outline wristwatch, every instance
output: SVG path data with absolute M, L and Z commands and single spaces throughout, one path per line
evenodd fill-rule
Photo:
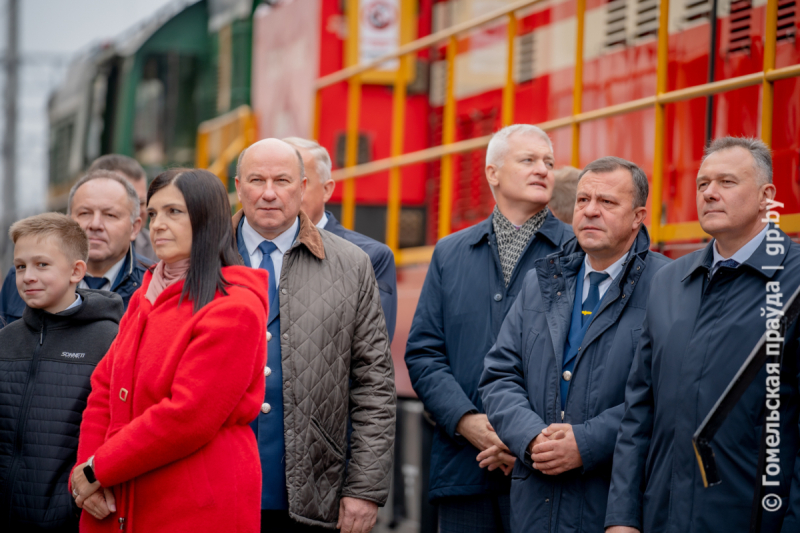
M 91 456 L 84 467 L 83 471 L 87 480 L 88 480 L 90 484 L 97 482 L 97 479 L 94 473 L 94 456 Z

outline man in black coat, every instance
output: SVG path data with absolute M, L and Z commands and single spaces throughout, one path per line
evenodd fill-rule
M 308 180 L 302 203 L 302 209 L 319 229 L 324 229 L 358 246 L 369 256 L 377 281 L 390 342 L 392 341 L 396 324 L 397 305 L 396 270 L 394 256 L 389 247 L 382 243 L 364 235 L 343 227 L 331 212 L 325 210 L 325 203 L 330 199 L 335 187 L 335 182 L 331 177 L 332 162 L 326 149 L 317 142 L 296 137 L 290 137 L 283 140 L 298 150 L 303 160 L 306 176 Z
M 605 157 L 588 164 L 578 179 L 573 224 L 576 238 L 565 244 L 564 249 L 536 262 L 536 268 L 528 272 L 522 291 L 505 320 L 496 343 L 486 357 L 480 388 L 487 414 L 498 435 L 522 461 L 516 461 L 511 490 L 511 530 L 520 532 L 589 533 L 603 531 L 614 447 L 623 409 L 625 386 L 638 341 L 652 278 L 670 259 L 649 250 L 650 241 L 644 224 L 649 181 L 637 165 L 616 157 Z
M 786 332 L 786 353 L 781 370 L 763 368 L 711 441 L 722 483 L 705 489 L 692 444 L 693 435 L 784 304 L 800 284 L 800 247 L 779 229 L 780 206 L 772 180 L 772 163 L 770 151 L 760 140 L 728 137 L 715 140 L 707 149 L 697 177 L 696 200 L 700 226 L 714 238 L 707 246 L 664 267 L 654 277 L 640 341 L 626 387 L 625 408 L 615 450 L 605 525 L 608 533 L 733 533 L 750 531 L 751 510 L 758 485 L 763 484 L 781 505 L 764 510 L 761 532 L 798 532 L 799 478 L 795 460 L 798 448 L 798 351 L 796 326 Z M 763 473 L 756 471 L 762 435 L 767 427 L 771 461 Z M 773 396 L 779 396 L 778 411 L 765 421 L 765 414 L 776 407 Z
M 71 189 L 68 198 L 67 213 L 88 234 L 90 246 L 86 275 L 77 287 L 106 290 L 119 294 L 126 309 L 131 296 L 140 286 L 149 261 L 136 253 L 131 241 L 137 236 L 142 225 L 138 194 L 131 184 L 119 173 L 105 170 L 96 170 L 81 178 Z M 16 288 L 14 267 L 9 270 L 0 290 L 0 329 L 22 317 L 25 305 Z
M 478 392 L 478 385 L 487 352 L 495 342 L 503 320 L 520 292 L 525 276 L 537 260 L 559 250 L 573 235 L 571 228 L 557 219 L 547 208 L 554 184 L 552 143 L 545 132 L 535 126 L 520 124 L 504 128 L 493 136 L 486 151 L 486 177 L 498 203 L 491 216 L 478 224 L 446 237 L 437 243 L 420 296 L 406 348 L 405 359 L 414 389 L 437 423 L 432 446 L 430 499 L 439 506 L 440 532 L 495 533 L 510 530 L 509 508 L 510 472 L 515 460 L 489 423 Z M 482 452 L 484 456 L 480 464 L 477 458 Z

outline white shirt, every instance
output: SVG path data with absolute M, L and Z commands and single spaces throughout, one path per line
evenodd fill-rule
M 323 214 L 322 217 L 318 223 L 317 222 L 316 227 L 320 229 L 324 229 L 329 220 L 326 213 L 323 210 Z
M 291 227 L 271 241 L 278 248 L 269 254 L 272 259 L 275 272 L 275 282 L 276 290 L 279 286 L 282 266 L 284 254 L 289 250 L 293 243 L 299 226 L 299 217 L 297 217 Z M 263 241 L 268 240 L 263 237 L 250 226 L 245 217 L 242 228 L 242 235 L 249 257 L 251 267 L 258 268 L 261 262 L 263 254 L 258 247 Z
M 102 290 L 112 291 L 112 285 L 116 279 L 126 259 L 128 254 L 126 253 L 124 257 L 110 268 L 102 277 L 106 279 L 106 283 L 99 288 Z M 90 287 L 84 282 L 86 281 L 81 280 L 78 285 L 78 288 L 83 288 L 87 289 Z M 90 275 L 87 271 L 87 275 Z
M 82 301 L 82 297 L 78 294 L 76 292 L 76 300 L 67 308 L 64 311 L 71 309 L 80 305 L 81 305 Z
M 595 272 L 606 272 L 609 276 L 598 285 L 599 295 L 600 301 L 615 278 L 619 276 L 623 269 L 624 263 L 627 258 L 629 252 L 626 252 L 621 258 L 604 270 L 600 271 L 595 270 L 591 265 L 588 254 L 585 257 L 585 274 L 583 284 L 582 298 L 581 302 L 584 303 L 588 296 L 590 287 L 589 274 Z
M 764 238 L 769 227 L 767 223 L 764 228 L 752 239 L 738 250 L 729 258 L 725 258 L 718 252 L 716 240 L 714 240 L 714 245 L 712 246 L 713 256 L 713 261 L 710 275 L 713 276 L 719 267 L 720 262 L 730 259 L 737 261 L 741 265 L 747 261 L 760 245 Z

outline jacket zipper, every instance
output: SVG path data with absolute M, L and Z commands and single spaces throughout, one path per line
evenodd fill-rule
M 23 399 L 20 408 L 17 423 L 17 430 L 14 442 L 14 448 L 12 452 L 12 461 L 9 470 L 9 475 L 6 481 L 5 491 L 6 497 L 6 502 L 4 506 L 7 510 L 7 516 L 10 523 L 11 516 L 12 491 L 16 475 L 19 468 L 28 409 L 29 409 L 34 387 L 32 385 L 35 381 L 38 368 L 38 359 L 43 343 L 45 328 L 44 321 L 40 331 L 39 345 L 35 348 L 28 376 L 23 393 Z
M 122 514 L 126 513 L 127 507 L 127 483 L 122 483 L 120 487 L 119 493 L 117 495 L 117 509 L 120 516 L 118 517 L 119 529 L 121 531 L 125 531 L 126 519 Z

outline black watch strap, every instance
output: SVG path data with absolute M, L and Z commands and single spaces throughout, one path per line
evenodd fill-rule
M 91 466 L 87 464 L 84 468 L 83 471 L 87 480 L 92 484 L 98 481 Z

